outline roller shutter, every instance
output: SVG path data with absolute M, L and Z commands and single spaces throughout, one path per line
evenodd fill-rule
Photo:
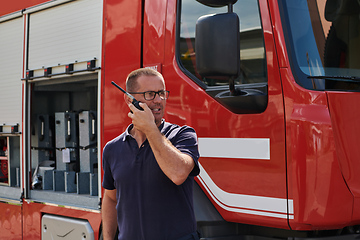
M 44 67 L 51 67 L 71 63 L 90 60 L 95 58 L 100 60 L 101 52 L 102 18 L 102 0 L 78 0 L 30 14 L 29 41 L 29 62 L 28 69 L 38 69 Z M 100 66 L 100 61 L 97 61 L 97 65 Z
M 21 83 L 23 63 L 22 59 L 23 45 L 23 23 L 22 18 L 18 18 L 0 23 L 0 125 L 13 125 L 18 123 L 21 124 L 22 112 L 22 81 Z

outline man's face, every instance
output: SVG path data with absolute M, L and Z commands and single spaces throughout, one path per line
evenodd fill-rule
M 157 126 L 160 126 L 162 118 L 163 118 L 165 112 L 166 100 L 161 99 L 159 95 L 160 94 L 156 94 L 154 99 L 152 100 L 145 100 L 144 95 L 145 94 L 135 94 L 135 96 L 134 96 L 137 100 L 141 102 L 146 103 L 151 110 L 155 118 L 155 122 Z M 165 85 L 164 81 L 161 77 L 157 76 L 149 76 L 143 75 L 137 78 L 137 87 L 136 92 L 141 92 L 152 91 L 157 92 L 161 90 L 165 90 Z

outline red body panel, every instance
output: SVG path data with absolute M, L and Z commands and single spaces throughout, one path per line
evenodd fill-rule
M 334 131 L 337 127 L 332 116 L 337 116 L 343 120 L 341 115 L 332 114 L 329 108 L 326 93 L 306 90 L 302 88 L 296 83 L 291 70 L 282 27 L 277 1 L 270 1 L 271 17 L 281 74 L 285 105 L 287 166 L 288 178 L 288 199 L 294 199 L 294 220 L 289 220 L 290 228 L 297 230 L 305 230 L 339 228 L 359 223 L 352 218 L 353 210 L 353 197 L 344 181 L 339 165 L 336 141 L 336 135 Z
M 100 215 L 97 211 L 93 212 L 84 210 L 77 210 L 68 208 L 61 206 L 44 204 L 24 201 L 23 208 L 23 239 L 32 240 L 37 240 L 41 239 L 41 218 L 43 214 L 52 214 L 56 215 L 88 220 L 92 227 L 94 234 L 95 239 L 98 239 L 99 235 L 99 227 L 101 223 L 101 219 Z
M 144 25 L 143 52 L 143 66 L 150 66 L 164 63 L 165 33 L 165 28 L 166 20 L 165 20 L 167 8 L 167 0 L 155 0 L 151 1 L 145 1 L 144 20 Z
M 276 47 L 276 50 L 279 67 L 281 68 L 285 67 L 286 68 L 290 67 L 288 57 L 285 40 L 284 38 L 282 25 L 281 21 L 280 14 L 278 7 L 278 2 L 279 1 L 276 0 L 272 1 L 268 1 L 268 3 L 270 14 L 272 29 L 274 39 Z
M 359 123 L 360 115 L 360 108 L 357 103 L 360 101 L 360 93 L 336 92 L 329 92 L 327 93 L 332 124 L 333 128 L 337 159 L 338 159 L 342 175 L 349 189 L 354 197 L 353 208 L 353 214 L 352 216 L 353 224 L 360 224 L 360 174 L 359 176 L 360 168 L 359 162 L 360 150 L 359 146 L 360 135 L 359 137 L 360 127 Z
M 104 55 L 102 70 L 103 68 L 102 84 L 103 102 L 101 115 L 103 120 L 103 142 L 101 148 L 103 148 L 106 142 L 114 138 L 120 134 L 130 122 L 127 116 L 128 108 L 125 103 L 123 93 L 111 84 L 111 81 L 115 81 L 119 85 L 124 88 L 127 75 L 132 71 L 140 67 L 141 53 L 140 55 L 141 45 L 141 2 L 130 0 L 121 1 L 113 0 L 107 0 L 104 8 L 105 34 L 103 40 L 103 57 Z
M 50 0 L 18 0 L 14 1 L 2 1 L 0 11 L 0 16 L 1 16 L 25 9 L 29 7 L 35 6 L 35 5 L 43 3 L 48 1 Z
M 22 220 L 22 216 L 21 205 L 19 204 L 11 204 L 3 202 L 0 202 L 0 235 L 0 240 L 18 240 L 22 239 L 22 230 L 21 226 Z
M 313 92 L 297 87 L 287 68 L 281 69 L 284 90 L 286 118 L 288 177 L 289 198 L 294 198 L 294 207 L 295 219 L 289 221 L 292 229 L 299 230 L 307 230 L 331 228 L 340 228 L 349 225 L 351 221 L 353 199 L 343 179 L 337 158 L 333 131 L 325 92 Z

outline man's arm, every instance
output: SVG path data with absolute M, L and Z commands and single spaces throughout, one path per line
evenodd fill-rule
M 159 165 L 162 170 L 175 184 L 180 185 L 185 181 L 194 167 L 195 164 L 193 158 L 189 155 L 181 152 L 176 148 L 172 144 L 169 140 L 164 137 L 157 128 L 152 131 L 148 131 L 147 138 L 155 157 Z
M 116 196 L 116 189 L 112 190 L 107 190 L 106 188 L 104 194 L 103 198 L 101 211 L 102 215 L 102 227 L 103 239 L 106 240 L 112 240 L 114 239 L 117 228 L 117 218 L 116 203 L 117 205 Z
M 128 105 L 133 112 L 129 114 L 133 121 L 134 127 L 145 134 L 159 166 L 166 176 L 176 184 L 181 185 L 187 178 L 195 165 L 193 158 L 189 155 L 182 152 L 172 145 L 172 143 L 162 135 L 155 123 L 154 118 L 150 109 L 144 103 L 140 103 L 144 110 L 145 111 L 138 111 L 132 104 Z

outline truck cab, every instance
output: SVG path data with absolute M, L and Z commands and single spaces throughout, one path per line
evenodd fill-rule
M 357 123 L 359 117 L 360 39 L 360 2 L 356 0 L 270 0 L 123 0 L 59 0 L 55 1 L 35 0 L 30 3 L 26 1 L 6 2 L 0 9 L 0 151 L 0 228 L 2 234 L 0 238 L 27 239 L 78 238 L 101 239 L 102 150 L 106 143 L 121 134 L 131 122 L 127 116 L 128 110 L 121 92 L 110 83 L 114 81 L 124 88 L 126 76 L 133 70 L 142 67 L 154 68 L 163 74 L 170 96 L 167 102 L 165 121 L 193 127 L 198 134 L 200 175 L 195 179 L 194 204 L 198 227 L 203 239 L 261 239 L 265 238 L 338 239 L 357 239 L 360 230 L 359 153 L 357 145 L 360 128 Z

